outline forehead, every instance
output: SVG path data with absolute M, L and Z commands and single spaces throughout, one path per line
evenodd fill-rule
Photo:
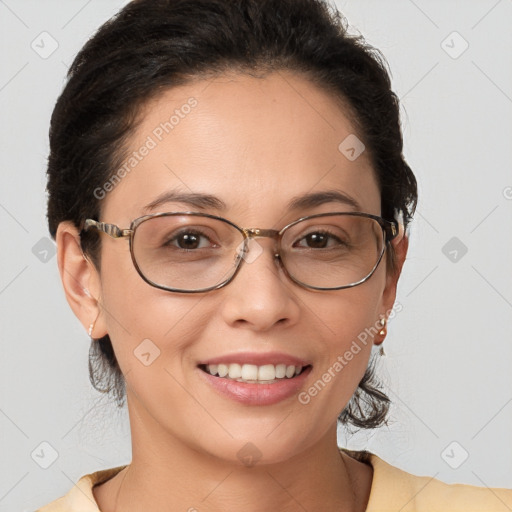
M 145 106 L 141 120 L 129 141 L 122 175 L 104 200 L 103 215 L 125 222 L 143 214 L 144 207 L 167 190 L 209 194 L 220 197 L 231 214 L 262 218 L 263 212 L 281 211 L 294 198 L 305 193 L 335 189 L 355 199 L 366 212 L 380 214 L 380 196 L 369 157 L 338 100 L 299 75 L 281 71 L 259 78 L 243 75 L 228 75 L 209 80 L 202 80 L 167 90 Z M 168 208 L 162 207 L 160 211 L 175 209 L 179 206 L 170 204 Z

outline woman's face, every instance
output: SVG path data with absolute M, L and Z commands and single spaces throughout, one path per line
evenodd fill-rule
M 247 453 L 268 463 L 282 461 L 321 440 L 335 429 L 337 416 L 350 399 L 366 369 L 372 345 L 371 336 L 363 343 L 364 336 L 393 305 L 396 280 L 386 273 L 385 259 L 367 282 L 352 288 L 330 291 L 305 290 L 288 279 L 273 259 L 273 239 L 256 238 L 261 253 L 252 261 L 245 261 L 235 279 L 222 289 L 196 294 L 172 293 L 150 286 L 140 277 L 131 261 L 128 242 L 103 235 L 98 290 L 103 305 L 94 332 L 95 338 L 108 333 L 126 381 L 133 436 L 159 447 L 178 442 L 199 452 L 235 462 Z M 381 215 L 380 192 L 366 152 L 354 159 L 350 151 L 343 153 L 338 146 L 355 131 L 334 99 L 297 75 L 281 72 L 259 79 L 237 75 L 172 88 L 146 107 L 144 118 L 129 142 L 131 169 L 102 201 L 101 220 L 127 229 L 133 219 L 152 212 L 195 211 L 221 215 L 239 226 L 278 229 L 303 216 L 325 212 L 357 210 L 348 203 L 333 201 L 295 210 L 286 209 L 292 199 L 308 194 L 335 190 L 359 203 L 359 211 Z M 223 394 L 211 382 L 199 365 L 208 361 L 247 362 L 253 359 L 259 363 L 300 360 L 311 367 L 288 396 L 249 403 L 234 392 Z M 225 204 L 224 211 L 170 200 L 149 208 L 163 194 L 171 191 L 213 195 Z M 308 392 L 317 383 L 316 392 Z

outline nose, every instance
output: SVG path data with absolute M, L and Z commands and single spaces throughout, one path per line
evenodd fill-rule
M 291 325 L 299 320 L 299 303 L 297 297 L 297 287 L 284 273 L 276 256 L 276 245 L 275 240 L 268 238 L 248 238 L 248 252 L 245 253 L 239 269 L 232 282 L 221 290 L 225 297 L 222 307 L 222 314 L 225 321 L 231 325 L 242 325 L 258 331 L 265 331 L 278 324 Z

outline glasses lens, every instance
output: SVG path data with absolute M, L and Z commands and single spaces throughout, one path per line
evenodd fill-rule
M 336 288 L 357 283 L 369 276 L 375 269 L 383 253 L 385 245 L 384 231 L 377 220 L 366 217 L 345 215 L 332 215 L 303 220 L 287 229 L 283 235 L 281 258 L 290 276 L 302 283 L 313 287 L 324 288 Z
M 236 269 L 237 256 L 243 246 L 244 237 L 238 230 L 226 222 L 208 217 L 179 214 L 148 218 L 137 227 L 133 241 L 133 254 L 139 270 L 146 279 L 154 284 L 177 290 L 192 291 L 214 287 L 229 279 Z

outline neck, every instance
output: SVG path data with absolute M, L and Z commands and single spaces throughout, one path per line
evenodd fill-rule
M 147 421 L 143 421 L 138 413 L 130 414 L 130 423 L 132 431 L 132 463 L 112 479 L 93 490 L 102 512 L 128 512 L 144 510 L 155 512 L 166 511 L 211 512 L 242 509 L 246 512 L 269 511 L 335 510 L 339 512 L 364 512 L 371 485 L 371 467 L 361 470 L 364 465 L 339 452 L 337 445 L 336 424 L 319 441 L 303 451 L 299 451 L 287 460 L 272 464 L 243 465 L 238 461 L 220 459 L 204 452 L 199 452 L 161 428 L 147 429 Z

